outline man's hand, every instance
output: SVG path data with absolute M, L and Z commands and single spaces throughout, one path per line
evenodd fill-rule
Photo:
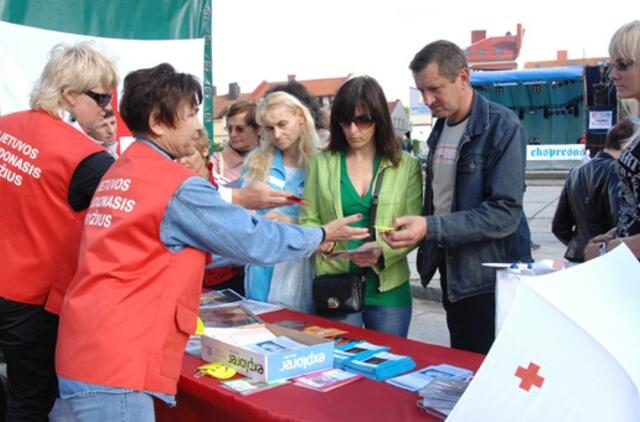
M 381 233 L 381 237 L 391 248 L 395 249 L 412 246 L 422 240 L 427 235 L 427 219 L 423 216 L 403 216 L 395 219 L 394 226 L 398 231 L 394 231 L 385 233 Z
M 325 233 L 325 242 L 332 242 L 352 240 L 358 240 L 367 238 L 369 236 L 369 232 L 367 228 L 357 228 L 349 226 L 348 224 L 358 221 L 363 217 L 359 214 L 355 214 L 350 216 L 334 220 L 323 226 Z
M 372 250 L 367 252 L 359 253 L 350 257 L 350 261 L 351 261 L 358 266 L 364 268 L 373 267 L 378 261 L 382 252 L 382 251 L 379 247 L 378 243 L 374 241 L 364 243 L 361 247 L 365 248 L 378 246 L 378 248 Z
M 264 182 L 254 182 L 240 189 L 232 189 L 232 203 L 248 209 L 261 209 L 272 208 L 287 205 L 291 205 L 295 202 L 288 199 L 290 192 L 275 190 L 271 188 Z
M 590 241 L 586 246 L 584 250 L 584 257 L 585 261 L 587 261 L 597 257 L 600 255 L 600 245 L 604 242 L 594 242 Z

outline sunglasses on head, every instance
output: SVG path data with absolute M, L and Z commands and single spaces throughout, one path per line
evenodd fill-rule
M 112 94 L 111 93 L 105 94 L 96 93 L 96 92 L 89 90 L 88 90 L 83 93 L 85 94 L 94 100 L 101 108 L 105 108 L 110 103 L 112 98 Z
M 374 120 L 371 116 L 367 115 L 359 115 L 354 117 L 348 121 L 343 121 L 339 124 L 344 127 L 349 127 L 354 122 L 359 129 L 368 129 L 374 124 Z
M 611 62 L 610 65 L 618 71 L 622 72 L 628 70 L 629 68 L 630 67 L 634 65 L 634 62 L 628 61 L 630 62 L 627 62 L 621 59 L 617 59 L 617 60 Z

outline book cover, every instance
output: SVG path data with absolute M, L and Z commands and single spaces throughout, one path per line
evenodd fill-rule
M 316 325 L 312 325 L 303 328 L 302 332 L 324 338 L 328 339 L 332 339 L 343 334 L 347 334 L 347 331 L 332 327 L 321 327 Z
M 253 351 L 263 354 L 271 354 L 294 350 L 299 348 L 306 347 L 305 345 L 297 342 L 285 336 L 279 336 L 272 339 L 267 340 L 251 344 L 245 345 L 244 348 Z
M 246 326 L 254 324 L 263 324 L 263 321 L 251 311 L 241 304 L 235 303 L 226 305 L 213 307 L 200 308 L 199 315 L 203 322 L 205 328 L 232 328 Z
M 349 372 L 339 369 L 331 369 L 301 376 L 294 379 L 294 384 L 303 387 L 323 392 L 326 392 L 358 380 L 363 376 Z
M 245 299 L 233 290 L 229 289 L 224 289 L 222 290 L 211 290 L 205 293 L 201 294 L 200 301 L 200 307 L 213 307 L 217 306 L 237 302 Z

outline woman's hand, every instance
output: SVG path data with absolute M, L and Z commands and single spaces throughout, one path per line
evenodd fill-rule
M 325 242 L 331 242 L 351 240 L 359 240 L 369 238 L 369 232 L 367 228 L 358 228 L 349 226 L 349 224 L 358 221 L 363 217 L 359 214 L 355 214 L 350 216 L 334 220 L 322 226 L 325 232 Z
M 335 242 L 322 242 L 317 249 L 320 253 L 327 254 L 333 252 L 333 251 L 335 247 Z
M 265 182 L 253 182 L 248 185 L 240 189 L 232 189 L 232 203 L 248 209 L 260 209 L 273 208 L 281 206 L 294 204 L 295 202 L 289 199 L 291 194 L 286 191 L 280 191 L 272 189 Z
M 354 255 L 349 260 L 360 267 L 365 268 L 373 267 L 378 261 L 382 253 L 382 251 L 377 242 L 373 241 L 364 244 L 359 247 L 364 248 L 373 248 L 369 251 L 365 252 Z

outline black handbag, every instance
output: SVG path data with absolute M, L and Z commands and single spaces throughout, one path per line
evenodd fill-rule
M 334 315 L 361 312 L 364 308 L 364 294 L 366 278 L 366 272 L 364 274 L 354 273 L 327 274 L 315 277 L 313 281 L 313 296 L 316 313 L 323 315 Z M 378 201 L 384 170 L 379 173 L 372 199 L 369 230 L 371 239 L 375 241 L 375 233 L 373 226 L 375 223 Z
M 323 315 L 328 315 L 361 312 L 364 307 L 364 289 L 366 278 L 366 274 L 345 273 L 340 274 L 327 274 L 316 277 L 313 281 L 313 295 L 316 313 Z

